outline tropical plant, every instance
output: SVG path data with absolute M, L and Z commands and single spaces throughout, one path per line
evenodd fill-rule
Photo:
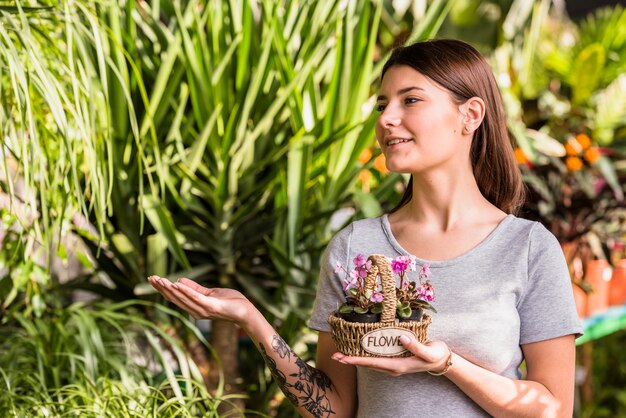
M 582 404 L 580 410 L 579 417 L 584 418 L 598 417 L 603 418 L 622 416 L 626 415 L 626 393 L 623 389 L 625 384 L 626 364 L 622 345 L 626 342 L 626 330 L 621 330 L 594 342 L 593 346 L 586 344 L 587 350 L 585 354 L 593 365 L 593 369 L 589 370 L 590 376 L 590 387 L 593 393 L 592 399 Z
M 133 2 L 59 0 L 35 14 L 16 3 L 15 14 L 3 14 L 2 45 L 6 71 L 2 73 L 2 124 L 6 127 L 2 150 L 16 170 L 4 169 L 3 188 L 14 200 L 17 195 L 34 215 L 32 231 L 51 261 L 54 247 L 65 253 L 57 238 L 71 229 L 82 236 L 92 250 L 93 262 L 86 255 L 87 273 L 60 285 L 67 290 L 82 289 L 116 301 L 146 293 L 144 277 L 152 273 L 167 276 L 190 275 L 207 284 L 242 288 L 274 320 L 282 322 L 281 332 L 289 343 L 301 333 L 315 284 L 318 256 L 330 233 L 329 216 L 349 201 L 360 169 L 356 162 L 362 150 L 371 143 L 374 118 L 370 113 L 371 89 L 381 63 L 375 63 L 377 29 L 382 11 L 382 2 L 173 1 Z M 211 332 L 231 383 L 234 379 L 237 339 L 236 328 L 215 321 Z M 409 39 L 434 35 L 449 7 L 447 1 L 437 0 L 430 6 Z M 26 193 L 15 193 L 14 179 L 23 177 Z M 80 213 L 97 228 L 71 221 Z M 372 200 L 360 199 L 357 207 L 372 206 Z M 58 280 L 53 275 L 49 281 L 56 287 Z
M 520 148 L 517 152 L 530 193 L 528 204 L 523 211 L 524 216 L 540 220 L 565 244 L 579 239 L 593 228 L 599 229 L 610 212 L 623 206 L 623 186 L 618 177 L 623 155 L 619 149 L 624 133 L 623 95 L 617 93 L 626 80 L 620 73 L 626 71 L 626 53 L 622 22 L 626 17 L 623 7 L 616 7 L 612 13 L 601 10 L 577 26 L 549 7 L 549 2 L 541 2 L 535 6 L 527 36 L 522 43 L 513 42 L 496 50 L 493 57 L 494 68 L 502 89 L 509 112 L 509 126 Z M 614 41 L 605 34 L 614 29 L 617 36 Z M 586 77 L 589 71 L 595 73 L 594 77 Z M 536 49 L 537 55 L 525 53 Z M 586 212 L 590 204 L 596 209 Z
M 550 154 L 537 153 L 536 162 L 530 162 L 521 149 L 516 149 L 516 153 L 528 191 L 523 215 L 531 219 L 542 221 L 559 239 L 563 244 L 574 243 L 591 233 L 600 233 L 602 223 L 607 223 L 626 208 L 621 187 L 614 187 L 603 173 L 607 171 L 613 174 L 610 165 L 612 160 L 607 156 L 602 156 L 603 149 L 594 145 L 588 135 L 581 133 L 571 137 L 563 147 L 560 142 L 547 138 L 539 139 L 543 144 L 550 143 L 551 150 Z M 610 178 L 615 182 L 617 178 Z M 536 132 L 530 134 L 537 136 Z
M 192 325 L 177 313 L 158 305 L 129 301 L 121 304 L 97 304 L 90 306 L 74 304 L 65 308 L 49 308 L 38 318 L 32 319 L 18 312 L 12 312 L 3 319 L 3 325 L 0 329 L 0 414 L 7 417 L 39 417 L 68 415 L 125 417 L 210 416 L 219 417 L 217 410 L 221 403 L 230 403 L 232 399 L 219 393 L 212 395 L 207 392 L 198 369 L 173 337 L 138 314 L 128 315 L 141 306 L 155 309 L 166 315 L 172 315 L 192 329 Z
M 583 280 L 586 259 L 607 257 L 612 242 L 623 241 L 623 221 L 626 217 L 624 206 L 624 155 L 626 108 L 624 101 L 626 51 L 624 47 L 624 21 L 626 14 L 621 6 L 599 10 L 579 23 L 572 22 L 550 6 L 550 2 L 543 1 L 535 5 L 525 36 L 499 47 L 493 55 L 494 68 L 509 111 L 509 126 L 520 148 L 516 151 L 529 192 L 529 200 L 521 215 L 543 222 L 559 239 L 569 262 L 573 281 L 587 291 L 591 288 Z M 582 390 L 583 416 L 600 415 L 609 412 L 596 402 L 589 403 L 589 390 Z M 587 353 L 593 348 L 586 343 L 581 357 L 589 377 L 596 373 Z M 608 415 L 614 415 L 618 409 L 612 404 Z M 589 389 L 590 383 L 588 376 L 582 386 Z M 609 389 L 605 393 L 616 393 Z
M 353 106 L 371 99 L 371 85 L 377 75 L 373 55 L 381 4 L 366 2 L 348 2 L 345 7 L 333 2 L 284 3 L 266 1 L 257 3 L 206 5 L 195 2 L 172 4 L 173 14 L 157 19 L 145 19 L 143 24 L 164 33 L 162 50 L 177 51 L 175 59 L 157 65 L 156 83 L 166 81 L 172 97 L 159 98 L 154 114 L 163 117 L 154 124 L 168 127 L 169 134 L 157 142 L 164 145 L 163 158 L 169 162 L 165 192 L 154 206 L 180 234 L 189 264 L 202 273 L 197 279 L 210 286 L 237 287 L 254 300 L 272 321 L 280 320 L 282 336 L 290 343 L 300 333 L 309 309 L 317 274 L 317 260 L 324 242 L 329 236 L 328 217 L 349 199 L 358 170 L 355 163 L 363 148 L 371 142 L 374 119 L 369 107 Z M 231 323 L 212 322 L 212 342 L 224 365 L 227 382 L 235 381 L 237 330 Z M 153 227 L 165 237 L 173 237 L 167 231 L 146 212 Z M 437 21 L 431 12 L 431 25 L 422 25 L 423 31 L 431 30 Z M 145 4 L 148 16 L 155 15 Z

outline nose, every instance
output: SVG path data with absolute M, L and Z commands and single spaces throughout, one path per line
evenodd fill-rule
M 388 105 L 381 113 L 378 119 L 378 123 L 381 128 L 387 129 L 398 126 L 400 123 L 400 119 L 399 115 L 390 108 Z

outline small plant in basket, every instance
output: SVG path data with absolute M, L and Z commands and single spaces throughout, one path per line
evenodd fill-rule
M 343 287 L 346 294 L 346 301 L 338 310 L 339 314 L 346 320 L 357 322 L 377 322 L 383 310 L 383 295 L 378 285 L 368 288 L 365 283 L 365 279 L 372 266 L 371 261 L 366 259 L 362 254 L 358 254 L 353 261 L 355 268 L 349 272 L 339 262 L 335 270 L 336 274 L 343 270 L 347 276 L 343 283 Z M 434 289 L 428 278 L 430 274 L 429 264 L 424 264 L 418 276 L 418 282 L 409 280 L 408 271 L 416 271 L 415 259 L 410 256 L 399 256 L 390 260 L 393 273 L 399 277 L 399 284 L 396 288 L 396 317 L 402 320 L 420 320 L 423 310 L 426 309 L 437 312 L 429 302 L 434 300 Z
M 434 289 L 429 279 L 430 271 L 430 265 L 426 262 L 422 267 L 418 276 L 418 282 L 409 280 L 408 275 L 408 271 L 416 271 L 415 260 L 409 256 L 399 256 L 391 261 L 392 271 L 400 277 L 400 283 L 396 290 L 396 314 L 400 321 L 411 320 L 420 321 L 424 309 L 430 310 L 436 313 L 436 309 L 428 302 L 434 301 Z
M 366 258 L 360 254 L 354 260 L 355 268 L 349 272 L 339 263 L 335 272 L 345 271 L 347 277 L 342 284 L 347 298 L 343 305 L 329 315 L 328 321 L 331 327 L 331 335 L 339 351 L 349 356 L 406 357 L 412 355 L 400 341 L 401 336 L 413 337 L 422 344 L 428 340 L 428 328 L 432 321 L 431 315 L 423 312 L 419 319 L 411 319 L 412 310 L 434 309 L 428 302 L 434 299 L 433 289 L 428 279 L 429 272 L 428 265 L 421 268 L 418 282 L 408 280 L 408 271 L 416 271 L 415 263 L 412 257 L 402 256 L 394 259 L 378 254 L 373 254 Z M 405 321 L 400 314 L 406 317 L 408 312 L 408 317 Z
M 366 288 L 365 279 L 372 266 L 372 262 L 366 259 L 362 254 L 358 254 L 353 261 L 355 268 L 349 272 L 339 262 L 335 270 L 336 273 L 343 271 L 347 274 L 347 278 L 343 281 L 343 287 L 346 294 L 346 301 L 338 310 L 339 314 L 346 320 L 354 322 L 377 322 L 383 309 L 382 301 L 383 297 L 378 286 L 371 288 Z

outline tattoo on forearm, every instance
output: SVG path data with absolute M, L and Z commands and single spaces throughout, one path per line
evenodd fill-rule
M 281 359 L 287 358 L 288 361 L 290 361 L 291 355 L 290 357 L 291 350 L 287 344 L 279 337 L 276 335 L 273 336 L 272 345 L 273 350 L 278 354 Z
M 279 387 L 292 404 L 297 407 L 302 406 L 316 418 L 325 418 L 335 414 L 331 407 L 329 399 L 327 395 L 327 390 L 332 391 L 330 379 L 321 371 L 309 365 L 296 356 L 286 343 L 277 334 L 273 338 L 271 346 L 274 352 L 282 359 L 286 358 L 289 362 L 292 357 L 295 358 L 295 362 L 299 369 L 297 373 L 289 374 L 296 379 L 294 383 L 288 383 L 285 374 L 278 369 L 275 361 L 269 356 L 263 344 L 259 344 L 261 353 Z

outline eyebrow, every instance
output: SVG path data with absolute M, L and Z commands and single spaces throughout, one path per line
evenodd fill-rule
M 425 91 L 423 88 L 414 86 L 410 86 L 410 87 L 403 88 L 399 90 L 398 90 L 397 94 L 399 95 L 404 94 L 410 91 L 414 90 L 418 90 Z M 387 97 L 383 95 L 379 95 L 377 98 L 377 100 L 383 100 L 387 99 Z

